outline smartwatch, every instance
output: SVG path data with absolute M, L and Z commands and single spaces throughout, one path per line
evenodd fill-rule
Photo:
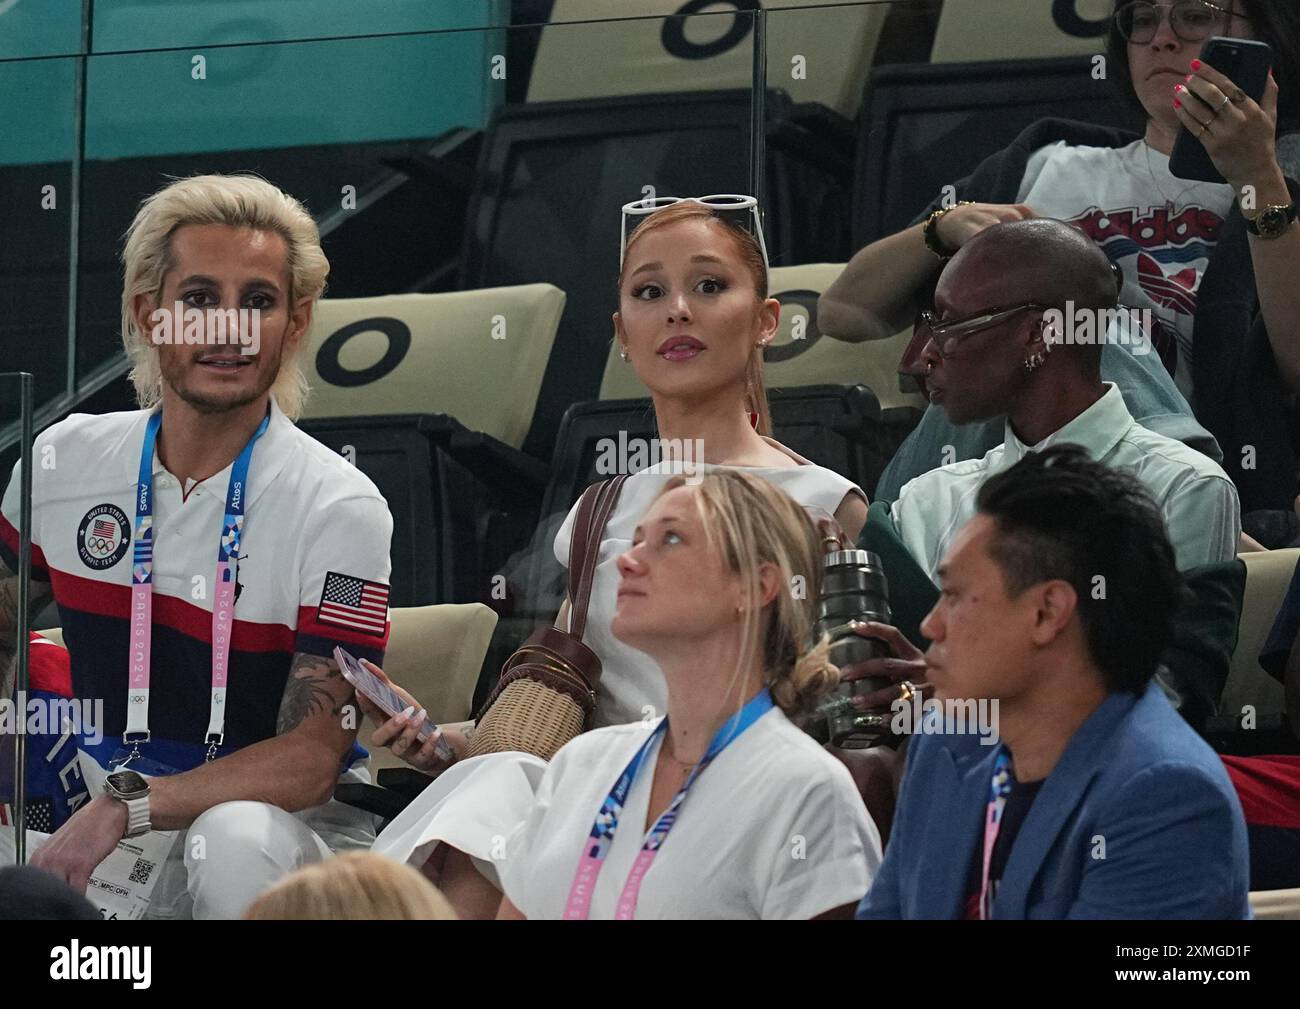
M 1297 204 L 1293 202 L 1290 206 L 1279 205 L 1265 206 L 1254 217 L 1246 219 L 1246 226 L 1251 235 L 1267 239 L 1273 239 L 1281 236 L 1297 218 Z
M 108 775 L 105 781 L 104 790 L 105 794 L 125 804 L 128 812 L 128 820 L 124 838 L 132 838 L 151 831 L 149 803 L 150 789 L 147 780 L 140 774 L 131 770 L 119 770 Z

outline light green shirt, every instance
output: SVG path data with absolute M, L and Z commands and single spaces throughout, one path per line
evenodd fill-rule
M 1108 466 L 1129 470 L 1147 487 L 1164 517 L 1179 570 L 1231 559 L 1237 554 L 1240 531 L 1240 507 L 1235 486 L 1217 463 L 1181 442 L 1142 427 L 1132 418 L 1116 385 L 1106 382 L 1106 392 L 1096 403 L 1037 445 L 1027 446 L 1016 437 L 1008 420 L 1003 444 L 988 451 L 981 459 L 962 461 L 932 470 L 904 484 L 891 512 L 905 546 L 933 581 L 951 540 L 976 511 L 977 490 L 988 477 L 1013 465 L 1028 453 L 1071 442 L 1084 448 L 1091 458 Z

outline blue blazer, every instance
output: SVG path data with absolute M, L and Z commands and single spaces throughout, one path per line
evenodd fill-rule
M 998 919 L 1135 918 L 1242 919 L 1251 917 L 1247 899 L 1249 876 L 1247 835 L 1242 810 L 1221 760 L 1175 711 L 1158 687 L 1152 686 L 1140 698 L 1128 693 L 1112 694 L 1077 731 L 1040 790 L 1014 842 L 991 913 Z M 859 919 L 949 919 L 963 917 L 971 866 L 981 846 L 993 765 L 1001 745 L 981 745 L 976 735 L 918 735 L 911 740 L 899 804 L 882 866 L 856 913 Z

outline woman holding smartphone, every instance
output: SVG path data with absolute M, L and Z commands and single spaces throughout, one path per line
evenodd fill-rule
M 611 629 L 616 638 L 650 655 L 662 671 L 668 692 L 666 716 L 587 732 L 561 748 L 545 770 L 530 815 L 505 843 L 500 869 L 505 891 L 499 918 L 800 918 L 847 916 L 880 862 L 880 841 L 845 767 L 793 723 L 839 680 L 825 642 L 811 642 L 822 555 L 818 533 L 805 511 L 772 484 L 739 469 L 718 469 L 693 486 L 680 476 L 669 481 L 636 527 L 630 548 L 616 559 L 621 577 Z
M 617 560 L 631 545 L 633 529 L 667 482 L 679 472 L 706 473 L 716 468 L 741 469 L 777 485 L 803 507 L 833 513 L 848 536 L 856 538 L 866 518 L 866 496 L 846 478 L 808 462 L 770 438 L 761 351 L 776 335 L 781 304 L 768 296 L 766 257 L 757 226 L 757 208 L 749 197 L 724 200 L 629 204 L 625 211 L 625 246 L 618 280 L 619 310 L 612 318 L 621 354 L 651 391 L 659 437 L 665 447 L 702 446 L 702 458 L 669 458 L 628 478 L 601 540 L 584 641 L 603 661 L 593 724 L 602 726 L 660 717 L 667 708 L 667 686 L 654 659 L 611 633 L 619 578 Z M 447 766 L 435 756 L 433 741 L 415 745 L 421 712 L 389 720 L 361 702 L 378 727 L 371 742 L 387 746 L 413 766 L 442 776 L 383 833 L 381 850 L 426 866 L 462 917 L 494 914 L 500 897 L 496 870 L 500 843 L 527 815 L 545 762 L 519 754 L 490 754 Z M 567 564 L 573 510 L 554 541 L 556 557 Z M 446 734 L 459 754 L 466 750 L 465 736 L 449 729 Z M 557 617 L 557 626 L 567 627 L 567 603 Z
M 1243 510 L 1291 508 L 1298 486 L 1291 399 L 1300 388 L 1300 225 L 1293 220 L 1300 160 L 1300 4 L 1260 0 L 1116 0 L 1107 44 L 1105 74 L 1142 120 L 1141 136 L 1090 123 L 1050 118 L 1031 124 L 1011 145 L 990 155 L 965 179 L 951 179 L 958 203 L 935 201 L 907 228 L 860 249 L 819 301 L 819 328 L 844 340 L 897 332 L 927 304 L 941 262 L 990 225 L 1034 216 L 1065 220 L 1087 233 L 1123 272 L 1122 304 L 1152 313 L 1156 355 L 1117 332 L 1103 352 L 1102 378 L 1117 383 L 1138 423 L 1212 452 L 1186 414 L 1187 404 L 1221 447 L 1223 464 L 1239 490 Z M 947 461 L 978 458 L 1003 439 L 1002 421 L 956 427 L 933 405 L 883 474 L 875 496 L 894 501 L 903 483 Z M 1272 48 L 1272 72 L 1261 95 L 1253 96 L 1200 58 L 1215 36 L 1263 42 Z M 1173 175 L 1169 159 L 1181 132 L 1205 152 L 1226 183 L 1202 182 Z M 899 368 L 925 381 L 922 331 Z M 1247 519 L 1247 532 L 1270 539 Z

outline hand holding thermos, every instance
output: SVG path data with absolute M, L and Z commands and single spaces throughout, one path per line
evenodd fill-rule
M 841 684 L 817 711 L 823 726 L 814 726 L 813 733 L 842 748 L 862 748 L 877 744 L 890 736 L 891 704 L 901 697 L 909 700 L 926 685 L 923 653 L 892 626 L 887 583 L 878 555 L 846 546 L 831 523 L 820 521 L 825 551 L 822 586 L 818 604 L 816 635 L 828 634 L 831 640 L 830 660 L 840 669 Z

